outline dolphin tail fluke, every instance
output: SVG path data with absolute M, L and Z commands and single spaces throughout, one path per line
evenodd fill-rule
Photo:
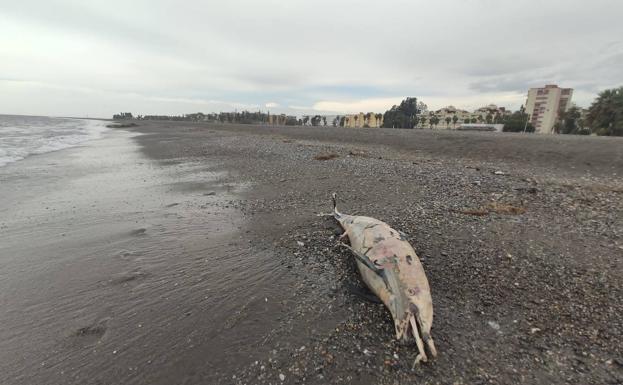
M 335 192 L 332 194 L 333 210 L 333 215 L 335 218 L 339 218 L 341 215 L 337 208 L 337 195 Z

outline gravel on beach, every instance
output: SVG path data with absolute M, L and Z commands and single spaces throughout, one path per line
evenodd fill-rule
M 265 331 L 260 345 L 261 357 L 232 364 L 232 370 L 224 371 L 218 382 L 238 384 L 408 384 L 478 384 L 539 383 L 623 384 L 623 237 L 623 141 L 617 138 L 555 137 L 463 132 L 431 132 L 427 130 L 351 130 L 339 128 L 301 128 L 142 122 L 134 130 L 145 134 L 137 137 L 146 154 L 164 162 L 175 158 L 208 159 L 225 172 L 220 183 L 245 186 L 235 199 L 222 203 L 239 211 L 245 220 L 240 237 L 259 253 L 271 253 L 288 278 L 275 284 L 283 285 L 280 296 L 264 300 L 279 302 L 282 313 L 278 323 Z M 396 342 L 389 312 L 382 305 L 363 299 L 365 292 L 349 251 L 338 246 L 339 229 L 330 217 L 321 215 L 331 211 L 330 193 L 337 192 L 342 212 L 375 217 L 406 233 L 423 264 L 431 286 L 435 316 L 432 332 L 440 356 L 434 361 L 411 368 L 418 349 Z

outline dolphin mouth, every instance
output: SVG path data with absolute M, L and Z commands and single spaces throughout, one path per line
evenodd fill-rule
M 428 360 L 427 350 L 434 359 L 437 355 L 436 347 L 432 338 L 427 332 L 424 332 L 421 321 L 417 315 L 412 314 L 408 314 L 408 322 L 407 327 L 404 333 L 404 337 L 408 338 L 409 331 L 415 339 L 418 350 L 418 354 L 413 365 L 414 367 L 420 362 L 427 362 Z

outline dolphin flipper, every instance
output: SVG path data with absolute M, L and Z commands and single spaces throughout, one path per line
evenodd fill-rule
M 358 253 L 358 252 L 348 245 L 341 243 L 340 245 L 350 250 L 358 261 L 365 265 L 368 268 L 375 273 L 382 279 L 386 286 L 389 291 L 391 292 L 389 284 L 383 268 L 380 268 L 373 263 L 366 255 Z

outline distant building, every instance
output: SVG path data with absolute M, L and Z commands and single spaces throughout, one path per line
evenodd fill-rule
M 286 123 L 287 116 L 284 114 L 277 115 L 273 114 L 269 114 L 267 120 L 269 125 L 285 125 Z
M 274 114 L 269 114 L 267 118 L 267 123 L 270 125 L 297 125 L 298 123 L 296 116 L 290 116 L 283 114 L 276 115 Z
M 573 89 L 569 88 L 560 88 L 556 85 L 547 85 L 543 88 L 529 88 L 527 99 L 525 107 L 526 111 L 530 118 L 530 121 L 535 128 L 536 133 L 552 134 L 555 123 L 559 120 L 560 113 L 565 111 L 570 107 Z
M 477 120 L 480 115 L 480 120 L 485 121 L 490 120 L 495 121 L 497 116 L 497 118 L 505 116 L 510 114 L 511 112 L 504 107 L 499 107 L 493 103 L 488 105 L 480 108 L 473 112 L 472 117 L 476 117 Z
M 500 122 L 504 116 L 511 113 L 503 107 L 499 107 L 495 104 L 491 104 L 477 109 L 473 113 L 466 110 L 459 109 L 453 106 L 448 106 L 435 111 L 430 111 L 419 116 L 419 120 L 418 127 L 425 128 L 448 129 L 456 129 L 459 125 L 474 124 L 496 124 Z M 434 117 L 438 120 L 437 124 L 432 124 Z
M 353 128 L 377 128 L 382 127 L 383 123 L 383 114 L 370 112 L 366 114 L 362 113 L 351 115 L 345 115 L 344 120 L 344 127 Z

